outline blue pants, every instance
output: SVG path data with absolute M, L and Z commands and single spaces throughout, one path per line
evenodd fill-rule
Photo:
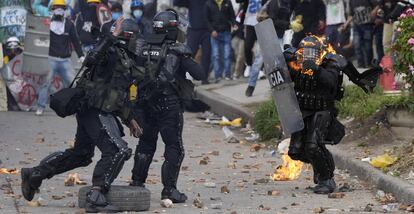
M 231 51 L 231 33 L 229 32 L 218 32 L 218 34 L 216 38 L 211 37 L 211 47 L 212 53 L 213 67 L 215 74 L 215 78 L 217 79 L 222 78 L 223 72 L 226 77 L 231 77 L 230 69 L 231 63 L 230 57 Z M 221 61 L 223 62 L 223 66 L 221 66 Z M 221 54 L 219 53 L 222 52 Z
M 50 70 L 43 84 L 39 89 L 38 99 L 38 103 L 37 103 L 39 108 L 45 108 L 48 99 L 49 91 L 50 86 L 53 80 L 54 75 L 57 74 L 61 77 L 63 81 L 64 87 L 68 87 L 73 80 L 74 78 L 74 72 L 72 67 L 72 63 L 70 58 L 61 58 L 49 57 L 48 60 L 50 66 Z
M 353 30 L 353 36 L 354 34 L 353 40 L 355 53 L 357 58 L 358 66 L 362 67 L 366 67 L 370 65 L 371 65 L 373 57 L 373 49 L 372 44 L 373 40 L 374 26 L 373 24 L 364 24 L 362 25 L 354 25 Z
M 189 28 L 187 32 L 187 44 L 190 48 L 193 53 L 194 57 L 201 45 L 202 54 L 201 65 L 205 73 L 206 79 L 204 80 L 208 80 L 209 73 L 210 69 L 211 57 L 211 51 L 210 32 L 206 29 L 202 29 L 198 30 L 192 29 Z

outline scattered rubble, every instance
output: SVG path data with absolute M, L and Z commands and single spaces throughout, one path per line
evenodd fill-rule
M 222 186 L 221 189 L 221 193 L 230 193 L 230 191 L 228 187 L 226 186 Z
M 341 192 L 333 192 L 335 193 L 330 193 L 328 194 L 328 198 L 335 199 L 339 199 L 344 197 L 345 195 L 345 193 Z
M 201 200 L 200 195 L 199 193 L 198 195 L 193 201 L 193 205 L 198 208 L 203 208 L 204 206 L 204 202 Z
M 216 188 L 216 183 L 212 182 L 205 182 L 204 185 L 205 187 L 210 188 Z
M 74 186 L 75 184 L 78 185 L 84 185 L 88 184 L 84 181 L 80 179 L 80 175 L 77 173 L 69 173 L 67 177 L 65 178 L 64 182 L 65 186 Z
M 165 200 L 161 200 L 160 205 L 165 208 L 172 208 L 174 206 L 173 202 L 169 199 L 163 199 Z
M 210 205 L 211 209 L 222 209 L 223 205 L 223 203 L 215 203 Z

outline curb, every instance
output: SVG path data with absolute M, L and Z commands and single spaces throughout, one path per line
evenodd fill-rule
M 357 176 L 361 179 L 369 182 L 369 183 L 377 188 L 389 193 L 393 193 L 396 198 L 401 202 L 409 204 L 414 204 L 414 185 L 412 185 L 399 178 L 393 177 L 382 172 L 359 160 L 353 159 L 334 147 L 329 147 L 329 149 L 332 153 L 337 167 L 343 169 L 348 169 L 350 173 Z M 253 122 L 253 114 L 234 101 L 223 96 L 210 91 L 198 88 L 196 91 L 196 97 L 203 101 L 211 107 L 211 111 L 217 114 L 232 118 L 242 117 L 244 121 L 248 121 Z
M 336 166 L 343 169 L 348 169 L 350 173 L 357 176 L 361 179 L 366 181 L 387 193 L 393 193 L 396 198 L 401 202 L 409 204 L 414 204 L 414 185 L 410 184 L 402 179 L 385 174 L 379 170 L 374 168 L 368 164 L 357 159 L 354 159 L 344 154 L 339 150 L 333 147 L 329 147 L 334 159 Z
M 242 116 L 242 121 L 250 122 L 252 125 L 254 116 L 253 113 L 243 108 L 241 104 L 237 103 L 233 100 L 229 99 L 226 97 L 216 93 L 204 89 L 196 88 L 195 93 L 196 97 L 211 107 L 210 111 L 211 111 L 219 115 L 224 115 L 230 119 L 234 119 Z

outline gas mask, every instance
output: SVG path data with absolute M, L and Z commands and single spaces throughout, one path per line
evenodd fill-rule
M 297 62 L 301 67 L 304 70 L 314 70 L 316 66 L 318 66 L 322 63 L 321 56 L 324 46 L 324 45 L 318 37 L 312 35 L 305 37 L 300 43 L 298 48 L 299 48 L 300 53 L 298 56 L 298 62 Z
M 137 23 L 139 23 L 141 20 L 143 13 L 143 11 L 139 9 L 137 9 L 133 11 L 133 15 Z
M 56 8 L 58 9 L 54 9 L 52 12 L 52 16 L 51 20 L 54 21 L 58 21 L 62 22 L 64 20 L 65 14 L 65 9 L 61 8 Z

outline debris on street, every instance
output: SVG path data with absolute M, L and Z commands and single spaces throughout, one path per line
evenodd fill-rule
M 84 185 L 88 184 L 84 181 L 80 179 L 80 177 L 79 173 L 69 173 L 67 177 L 65 178 L 64 182 L 65 186 L 83 185 Z
M 161 200 L 160 205 L 165 208 L 172 208 L 174 206 L 173 202 L 169 199 L 163 199 L 165 200 Z

